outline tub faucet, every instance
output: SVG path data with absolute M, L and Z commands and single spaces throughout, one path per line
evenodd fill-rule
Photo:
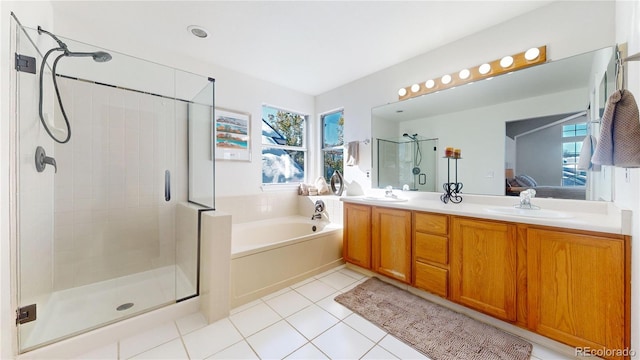
M 314 209 L 314 213 L 311 218 L 313 220 L 321 220 L 323 213 L 326 217 L 325 210 L 325 204 L 322 200 L 318 200 L 315 202 Z

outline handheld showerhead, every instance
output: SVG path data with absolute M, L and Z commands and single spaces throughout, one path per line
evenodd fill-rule
M 113 58 L 112 57 L 109 53 L 101 51 L 93 52 L 71 52 L 67 51 L 64 55 L 71 57 L 92 57 L 94 61 L 99 62 L 105 62 L 109 61 Z
M 43 57 L 40 68 L 39 81 L 39 116 L 42 124 L 45 130 L 52 139 L 58 143 L 62 144 L 66 143 L 70 140 L 71 132 L 71 127 L 61 99 L 56 78 L 56 67 L 59 60 L 64 57 L 92 57 L 95 62 L 107 62 L 113 58 L 110 54 L 102 51 L 90 52 L 70 52 L 67 45 L 56 36 L 38 26 L 37 30 L 39 34 L 47 34 L 58 43 L 58 47 L 48 50 Z M 56 56 L 51 67 L 51 74 L 54 87 L 59 106 L 65 122 L 67 132 L 65 138 L 61 140 L 54 136 L 44 118 L 43 111 L 43 76 L 47 62 L 47 58 L 54 52 L 63 52 Z
M 109 53 L 101 51 L 98 51 L 93 53 L 93 60 L 97 62 L 107 62 L 111 60 L 113 58 L 112 57 Z

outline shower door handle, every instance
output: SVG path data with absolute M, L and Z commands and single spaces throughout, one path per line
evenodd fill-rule
M 165 172 L 165 201 L 168 202 L 171 200 L 170 181 L 170 172 L 171 171 L 167 170 Z

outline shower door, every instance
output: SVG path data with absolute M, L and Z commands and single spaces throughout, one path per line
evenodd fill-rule
M 19 348 L 22 352 L 157 308 L 197 294 L 197 280 L 190 274 L 184 274 L 176 262 L 176 204 L 187 199 L 187 102 L 175 99 L 176 70 L 112 52 L 113 60 L 107 63 L 97 63 L 88 58 L 63 58 L 58 65 L 58 88 L 71 126 L 71 140 L 64 144 L 55 143 L 43 129 L 38 112 L 41 55 L 56 44 L 34 31 L 15 23 L 15 51 L 26 59 L 36 62 L 35 73 L 27 69 L 16 71 L 15 172 L 18 304 L 23 314 L 18 329 Z M 50 67 L 45 67 L 43 86 L 43 118 L 55 132 L 65 127 L 52 83 Z M 119 78 L 125 83 L 133 78 L 158 79 L 157 93 L 134 90 L 132 84 L 120 85 Z M 52 160 L 40 173 L 35 165 L 36 150 L 40 146 Z M 63 39 L 71 47 L 83 52 L 86 45 Z M 197 244 L 188 247 L 197 254 Z M 134 78 L 127 71 L 138 72 Z

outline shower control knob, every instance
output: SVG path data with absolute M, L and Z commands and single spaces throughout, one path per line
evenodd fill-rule
M 56 174 L 57 172 L 57 165 L 55 159 L 51 157 L 46 156 L 46 153 L 44 149 L 40 146 L 38 146 L 36 150 L 35 157 L 35 165 L 38 172 L 43 172 L 47 164 L 53 166 L 55 170 Z

